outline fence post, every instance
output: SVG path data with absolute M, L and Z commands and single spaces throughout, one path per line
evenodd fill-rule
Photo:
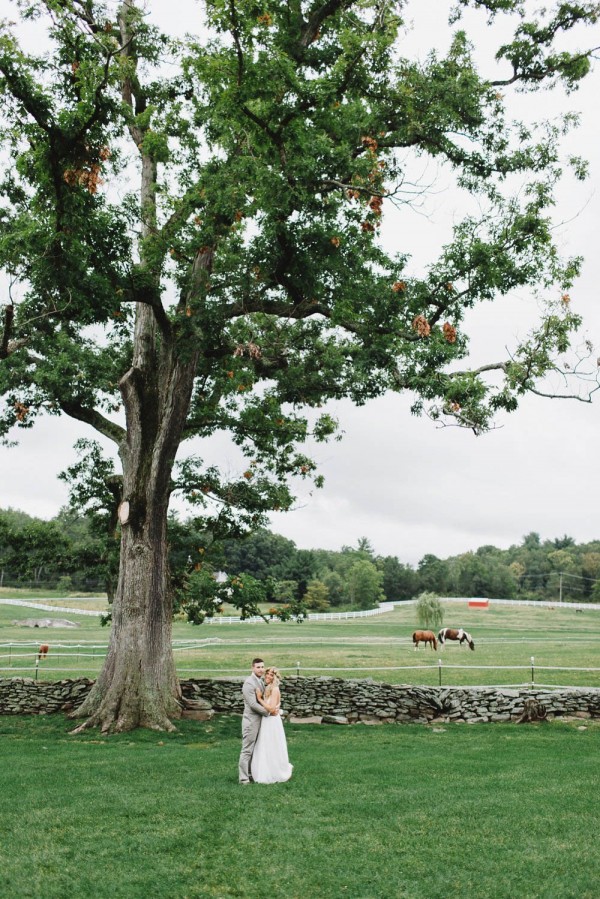
M 439 684 L 440 688 L 442 685 L 442 660 L 440 657 L 438 660 Z
M 296 664 L 296 676 L 300 676 L 300 661 L 297 661 Z
M 40 659 L 36 658 L 35 665 L 35 679 L 37 682 L 38 678 L 39 664 L 39 660 Z
M 531 660 L 531 685 L 533 688 L 534 684 L 534 658 L 532 655 Z

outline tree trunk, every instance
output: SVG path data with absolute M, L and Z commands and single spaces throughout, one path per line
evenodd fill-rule
M 94 686 L 82 706 L 74 713 L 74 717 L 88 716 L 81 728 L 99 726 L 105 731 L 126 731 L 139 726 L 165 730 L 174 730 L 171 719 L 180 718 L 179 689 L 172 649 L 172 607 L 167 575 L 166 505 L 148 505 L 147 513 L 140 529 L 123 524 L 119 581 L 113 605 L 111 635 L 105 664 Z
M 104 732 L 126 731 L 138 727 L 173 730 L 172 720 L 181 716 L 181 698 L 172 649 L 172 600 L 168 575 L 167 540 L 167 519 L 172 469 L 189 406 L 198 356 L 183 362 L 174 361 L 167 352 L 149 374 L 134 365 L 120 383 L 127 416 L 127 439 L 120 448 L 123 465 L 123 501 L 120 511 L 122 533 L 119 578 L 113 606 L 110 642 L 104 667 L 83 705 L 72 714 L 87 719 L 76 731 L 99 725 Z M 150 310 L 142 310 L 139 317 L 144 318 Z

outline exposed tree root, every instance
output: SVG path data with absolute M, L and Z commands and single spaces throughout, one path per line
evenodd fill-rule
M 161 693 L 155 695 L 143 690 L 138 691 L 130 684 L 122 685 L 118 688 L 113 684 L 104 695 L 98 685 L 95 686 L 81 706 L 68 716 L 72 719 L 84 718 L 86 719 L 69 733 L 75 735 L 92 728 L 99 728 L 103 734 L 128 732 L 139 727 L 158 731 L 175 732 L 176 728 L 171 719 L 181 718 L 181 705 L 175 696 L 164 697 Z
M 523 723 L 546 720 L 547 715 L 547 709 L 542 703 L 535 699 L 529 699 L 524 701 L 524 708 L 522 714 L 516 721 L 516 723 Z

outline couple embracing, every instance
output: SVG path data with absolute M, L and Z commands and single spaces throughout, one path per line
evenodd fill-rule
M 265 670 L 263 659 L 255 658 L 252 664 L 252 673 L 245 681 L 243 687 L 244 710 L 242 722 L 242 747 L 239 763 L 239 780 L 241 784 L 258 783 L 276 783 L 290 780 L 293 766 L 289 763 L 286 739 L 280 714 L 280 676 L 276 668 L 270 667 Z

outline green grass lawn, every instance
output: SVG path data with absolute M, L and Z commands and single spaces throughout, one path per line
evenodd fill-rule
M 248 671 L 252 657 L 258 653 L 281 668 L 284 674 L 298 671 L 305 675 L 327 674 L 344 677 L 370 677 L 384 682 L 435 685 L 439 680 L 438 659 L 443 659 L 442 680 L 443 685 L 511 685 L 530 682 L 531 656 L 535 659 L 535 682 L 540 684 L 600 687 L 600 671 L 580 670 L 544 670 L 549 667 L 579 669 L 600 669 L 600 611 L 586 609 L 581 615 L 572 609 L 493 605 L 487 610 L 472 610 L 463 602 L 444 604 L 445 624 L 463 626 L 475 636 L 476 652 L 449 643 L 443 652 L 422 648 L 415 653 L 410 637 L 416 626 L 414 606 L 406 606 L 381 616 L 350 620 L 273 623 L 206 624 L 196 627 L 184 621 L 175 621 L 173 629 L 178 670 L 181 677 L 237 676 Z M 36 650 L 40 642 L 49 642 L 52 652 L 40 665 L 39 678 L 49 680 L 82 675 L 95 676 L 100 668 L 109 632 L 94 617 L 57 612 L 55 616 L 78 622 L 78 629 L 16 627 L 12 621 L 23 618 L 52 617 L 52 613 L 0 604 L 0 676 L 34 675 Z
M 0 780 L 2 803 L 0 853 L 0 895 L 17 899 L 105 899 L 232 897 L 282 899 L 401 899 L 434 899 L 438 897 L 550 899 L 597 897 L 600 872 L 597 832 L 600 722 L 554 722 L 537 725 L 449 726 L 439 728 L 405 725 L 339 727 L 286 725 L 294 777 L 285 785 L 240 787 L 236 782 L 241 719 L 221 716 L 206 723 L 183 721 L 177 734 L 143 732 L 105 737 L 93 733 L 72 737 L 64 716 L 32 717 L 0 717 Z

